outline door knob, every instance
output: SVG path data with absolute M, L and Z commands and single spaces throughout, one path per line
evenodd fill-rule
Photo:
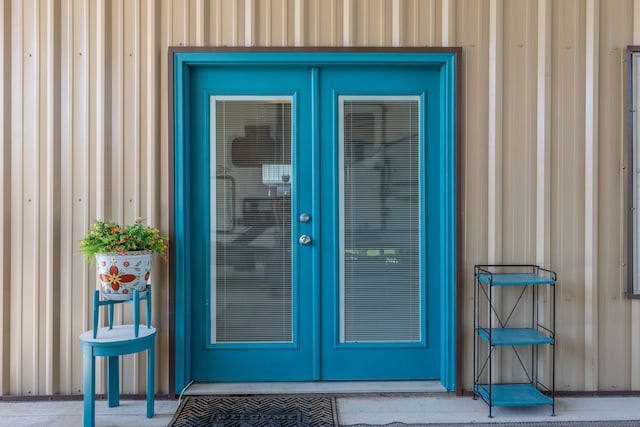
M 299 243 L 303 245 L 308 246 L 311 244 L 312 240 L 310 236 L 306 235 L 301 235 L 299 238 Z

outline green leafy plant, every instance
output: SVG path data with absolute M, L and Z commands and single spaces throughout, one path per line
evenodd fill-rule
M 121 253 L 132 251 L 149 251 L 157 253 L 165 260 L 168 247 L 168 237 L 162 235 L 158 229 L 150 226 L 144 226 L 142 218 L 138 218 L 132 225 L 123 225 L 113 221 L 105 222 L 98 220 L 94 221 L 90 226 L 90 230 L 80 242 L 80 251 L 89 261 L 93 260 L 95 254 L 112 252 Z

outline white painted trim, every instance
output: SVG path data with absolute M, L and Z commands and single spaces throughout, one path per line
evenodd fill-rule
M 60 38 L 60 75 L 60 138 L 61 142 L 60 165 L 61 170 L 60 179 L 60 202 L 61 206 L 60 227 L 60 239 L 63 247 L 73 244 L 73 237 L 74 207 L 72 190 L 73 186 L 72 167 L 72 142 L 73 130 L 71 126 L 73 105 L 72 92 L 72 62 L 70 32 L 62 32 Z M 60 306 L 73 307 L 73 300 L 71 291 L 73 275 L 73 256 L 61 252 L 60 257 L 61 285 Z M 68 327 L 61 330 L 61 338 L 60 343 L 61 353 L 69 355 L 75 350 L 76 338 L 71 335 L 68 326 L 72 324 L 72 310 L 60 310 L 60 324 Z M 61 361 L 61 367 L 60 388 L 68 387 L 72 385 L 73 374 L 72 357 L 64 357 Z M 63 3 L 60 12 L 60 25 L 64 28 L 72 28 L 70 17 L 69 5 Z M 81 221 L 88 227 L 87 213 L 78 210 Z M 88 277 L 89 268 L 85 264 L 82 271 L 82 277 Z M 88 319 L 83 315 L 83 321 Z
M 183 9 L 184 13 L 182 18 L 182 43 L 179 45 L 189 46 L 189 34 L 188 30 L 190 26 L 189 24 L 190 8 L 190 3 L 186 1 L 183 5 Z M 120 5 L 121 9 L 124 6 Z M 234 21 L 234 27 L 235 25 L 235 19 Z
M 204 35 L 204 19 L 207 19 L 204 12 L 204 0 L 195 0 L 195 8 L 196 12 L 195 21 L 195 46 L 202 46 L 205 44 Z M 135 33 L 138 34 L 138 32 Z
M 111 154 L 111 166 L 110 170 L 112 186 L 105 191 L 111 190 L 111 196 L 113 201 L 112 214 L 115 218 L 122 219 L 124 215 L 124 190 L 125 186 L 124 179 L 124 143 L 126 139 L 125 128 L 125 102 L 124 98 L 125 88 L 125 52 L 124 41 L 125 37 L 124 6 L 122 1 L 113 3 L 112 28 L 116 35 L 112 44 L 112 62 L 113 88 L 112 95 L 113 99 L 112 106 L 112 134 L 113 140 Z M 86 301 L 91 300 L 88 290 L 86 294 Z M 90 176 L 89 171 L 85 170 L 86 176 Z M 185 32 L 185 44 L 188 39 Z M 88 312 L 86 324 L 88 324 Z
M 402 41 L 401 31 L 402 23 L 401 13 L 400 0 L 393 0 L 392 5 L 392 46 L 397 47 L 401 45 Z
M 352 33 L 351 35 L 352 27 L 352 0 L 344 0 L 343 7 L 343 46 L 346 47 L 351 46 L 352 42 Z
M 95 141 L 96 159 L 105 159 L 105 142 L 104 138 L 105 126 L 104 85 L 105 53 L 105 0 L 94 0 L 96 21 L 95 22 L 96 46 L 92 49 L 95 53 L 95 68 L 93 71 L 94 78 L 96 82 L 96 91 L 93 106 L 92 104 L 94 127 L 93 140 Z M 97 218 L 104 218 L 105 210 L 105 204 L 104 189 L 106 188 L 105 171 L 105 165 L 103 161 L 97 161 L 92 165 L 95 169 L 94 200 L 95 198 L 95 214 Z
M 585 139 L 585 208 L 584 275 L 584 334 L 584 344 L 585 364 L 584 369 L 585 391 L 598 390 L 598 295 L 597 291 L 598 269 L 597 249 L 598 243 L 598 115 L 597 107 L 598 99 L 598 34 L 599 20 L 598 9 L 599 3 L 595 0 L 587 0 L 586 6 L 585 45 L 585 100 L 584 117 Z
M 304 38 L 304 28 L 305 4 L 305 0 L 295 0 L 294 9 L 294 46 L 299 47 L 304 46 L 305 41 Z
M 551 112 L 550 91 L 551 37 L 552 20 L 551 15 L 551 0 L 540 0 L 538 4 L 537 64 L 536 125 L 537 130 L 536 134 L 537 138 L 536 145 L 537 150 L 536 163 L 536 263 L 548 267 L 547 262 L 550 256 L 550 226 L 551 222 L 550 205 L 550 182 L 551 160 L 550 151 L 551 129 L 550 110 Z
M 452 45 L 451 34 L 452 34 L 453 20 L 455 16 L 453 12 L 453 5 L 451 0 L 442 0 L 442 14 L 441 19 L 442 27 L 441 32 L 442 42 L 442 46 L 447 47 Z
M 488 263 L 502 262 L 502 182 L 502 134 L 501 130 L 502 112 L 502 58 L 499 54 L 502 50 L 502 0 L 490 0 L 489 25 L 489 38 L 488 111 L 488 194 Z
M 216 175 L 218 174 L 217 169 L 217 148 L 218 144 L 217 135 L 218 126 L 217 117 L 217 100 L 224 101 L 223 97 L 212 95 L 209 100 L 210 118 L 210 132 L 209 137 L 210 145 L 209 156 L 210 156 L 209 163 L 211 179 L 213 181 L 210 188 L 210 199 L 214 201 L 217 200 L 217 187 L 215 184 L 214 170 Z M 215 290 L 217 283 L 217 263 L 216 261 L 218 254 L 217 244 L 211 244 L 210 257 L 208 261 L 212 267 L 211 276 L 213 278 L 208 286 L 211 290 L 210 296 L 209 319 L 216 319 L 216 313 L 218 305 L 218 294 Z M 216 209 L 212 209 L 210 215 L 210 223 L 211 230 L 217 230 L 217 214 Z M 211 325 L 209 335 L 209 343 L 217 343 L 217 328 Z
M 53 254 L 56 253 L 54 229 L 56 221 L 55 214 L 55 176 L 56 172 L 55 153 L 55 135 L 54 131 L 55 125 L 54 111 L 56 111 L 56 105 L 54 101 L 54 92 L 56 85 L 54 70 L 54 64 L 55 16 L 52 4 L 47 2 L 44 13 L 46 17 L 46 22 L 44 30 L 46 35 L 46 40 L 43 47 L 43 61 L 46 65 L 46 121 L 45 130 L 46 152 L 45 156 L 46 166 L 45 175 L 46 173 L 45 230 L 46 249 L 44 271 L 55 271 L 57 267 Z M 45 311 L 44 316 L 46 324 L 45 352 L 45 393 L 54 394 L 54 385 L 52 381 L 53 376 L 57 370 L 54 364 L 54 341 L 55 327 L 54 314 L 59 304 L 54 305 L 54 294 L 55 280 L 49 275 L 45 275 L 46 286 L 45 295 Z
M 330 5 L 331 9 L 331 16 L 333 17 L 330 22 L 330 26 L 331 30 L 330 32 L 331 36 L 331 41 L 330 45 L 332 46 L 336 46 L 337 45 L 338 37 L 337 30 L 338 32 L 337 19 L 337 7 L 336 2 L 331 1 Z
M 148 73 L 145 80 L 146 84 L 146 105 L 147 105 L 145 121 L 146 121 L 146 136 L 147 140 L 145 158 L 147 175 L 145 215 L 149 224 L 159 224 L 161 214 L 157 210 L 158 189 L 159 178 L 160 174 L 156 167 L 159 154 L 157 147 L 159 139 L 158 135 L 159 131 L 157 124 L 154 120 L 158 113 L 160 103 L 159 99 L 160 95 L 156 90 L 159 70 L 155 69 L 151 69 Z M 149 37 L 145 46 L 146 54 L 145 64 L 152 64 L 155 58 L 156 52 L 153 38 Z M 148 0 L 146 18 L 147 28 L 153 28 L 156 5 L 155 0 Z
M 22 356 L 23 335 L 23 317 L 21 311 L 24 291 L 23 280 L 23 235 L 24 213 L 22 196 L 24 193 L 23 166 L 23 152 L 22 148 L 24 137 L 23 131 L 24 121 L 24 98 L 23 94 L 24 74 L 24 44 L 22 30 L 24 23 L 23 1 L 12 3 L 11 12 L 11 21 L 17 25 L 11 27 L 11 166 L 11 184 L 10 197 L 11 215 L 15 220 L 15 224 L 12 220 L 11 234 L 12 250 L 16 257 L 11 257 L 11 287 L 10 330 L 10 363 L 10 370 L 22 372 L 24 363 Z M 10 379 L 9 384 L 10 389 L 23 389 L 23 383 L 22 374 Z
M 222 23 L 222 0 L 216 0 L 215 5 L 215 14 L 216 26 L 215 24 L 216 32 L 215 45 L 219 46 L 222 45 L 222 38 L 223 40 L 222 31 L 223 26 Z M 170 44 L 169 40 L 166 44 Z M 171 15 L 170 13 L 167 15 Z
M 247 47 L 253 46 L 253 41 L 254 35 L 253 26 L 255 11 L 253 0 L 245 0 L 245 9 L 244 14 L 245 20 L 244 25 L 245 23 L 245 38 L 244 45 Z
M 141 117 L 141 84 L 140 61 L 140 36 L 141 32 L 140 17 L 140 2 L 133 2 L 134 33 L 132 49 L 129 54 L 132 59 L 133 75 L 137 77 L 133 79 L 133 110 L 134 117 Z M 133 128 L 133 158 L 136 172 L 142 170 L 141 166 L 142 162 L 141 149 L 141 120 L 133 120 L 132 126 Z M 135 218 L 140 217 L 141 199 L 141 186 L 142 178 L 141 173 L 135 173 L 133 190 L 134 194 L 133 198 L 134 202 L 133 206 L 129 207 L 133 209 Z

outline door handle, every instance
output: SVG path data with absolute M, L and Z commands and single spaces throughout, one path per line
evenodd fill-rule
M 312 240 L 311 237 L 305 234 L 306 235 L 301 235 L 299 238 L 299 243 L 305 246 L 307 246 L 311 245 Z

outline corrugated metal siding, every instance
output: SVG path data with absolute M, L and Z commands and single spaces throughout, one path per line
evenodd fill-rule
M 0 3 L 0 43 L 5 53 L 0 59 L 0 124 L 2 143 L 0 150 L 0 281 L 0 394 L 74 394 L 82 392 L 81 356 L 76 337 L 89 326 L 94 272 L 77 253 L 77 243 L 94 217 L 131 221 L 138 215 L 169 231 L 167 46 L 463 46 L 462 174 L 463 210 L 464 316 L 463 387 L 471 384 L 472 265 L 479 262 L 540 262 L 558 271 L 558 388 L 562 390 L 640 390 L 640 303 L 624 297 L 625 279 L 625 46 L 640 43 L 640 0 L 513 0 L 180 0 L 168 1 L 82 0 L 54 2 L 7 0 Z M 155 269 L 154 322 L 159 331 L 156 383 L 159 394 L 169 391 L 167 266 L 157 262 Z M 144 357 L 127 356 L 123 364 L 122 387 L 125 393 L 145 392 Z

